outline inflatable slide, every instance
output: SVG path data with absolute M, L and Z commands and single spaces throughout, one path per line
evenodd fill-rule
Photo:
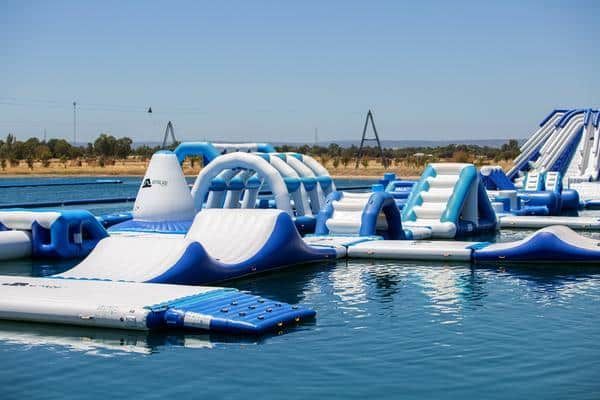
M 194 285 L 218 282 L 295 264 L 336 259 L 336 253 L 333 249 L 311 247 L 302 240 L 289 214 L 278 210 L 206 209 L 197 214 L 187 234 L 124 233 L 114 234 L 101 240 L 89 256 L 72 269 L 62 273 L 57 277 L 137 282 L 172 283 Z

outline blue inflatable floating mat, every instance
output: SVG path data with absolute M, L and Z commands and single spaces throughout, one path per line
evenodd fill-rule
M 261 334 L 282 329 L 313 318 L 316 314 L 313 310 L 267 299 L 235 290 L 225 288 L 76 279 L 18 277 L 12 276 L 0 276 L 0 319 L 35 322 L 42 322 L 135 330 L 183 329 L 202 330 L 232 334 Z

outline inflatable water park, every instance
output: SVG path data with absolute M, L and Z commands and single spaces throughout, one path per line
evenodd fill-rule
M 600 241 L 575 232 L 600 230 L 600 218 L 580 215 L 580 211 L 600 200 L 589 196 L 600 175 L 600 111 L 591 109 L 554 110 L 525 144 L 509 172 L 497 166 L 478 167 L 468 163 L 442 162 L 428 164 L 418 180 L 399 179 L 389 172 L 378 182 L 358 192 L 338 189 L 328 170 L 314 158 L 304 154 L 279 152 L 267 143 L 229 143 L 183 142 L 173 151 L 161 150 L 152 156 L 130 212 L 97 216 L 86 210 L 55 208 L 30 209 L 25 206 L 0 209 L 0 260 L 24 259 L 78 260 L 71 269 L 41 278 L 0 275 L 0 319 L 140 330 L 186 329 L 238 334 L 260 334 L 279 330 L 314 319 L 317 311 L 301 305 L 288 304 L 226 287 L 228 281 L 266 272 L 343 259 L 431 260 L 497 264 L 512 263 L 600 263 Z M 501 242 L 490 240 L 502 228 L 536 229 L 521 240 Z M 190 186 L 183 173 L 182 162 L 191 156 L 202 158 L 204 166 Z M 101 180 L 83 184 L 107 184 Z

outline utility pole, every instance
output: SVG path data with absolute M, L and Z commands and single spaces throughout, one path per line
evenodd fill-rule
M 357 156 L 356 164 L 355 168 L 359 168 L 359 163 L 363 155 L 363 151 L 365 142 L 375 141 L 379 150 L 380 155 L 382 164 L 384 168 L 387 168 L 387 161 L 384 156 L 383 151 L 375 125 L 372 112 L 369 110 L 366 118 L 363 130 L 362 137 L 360 145 Z M 374 133 L 374 137 L 367 138 L 366 134 L 369 121 L 370 121 Z
M 43 133 L 43 142 L 46 142 L 46 135 L 47 137 L 46 132 L 47 134 L 46 129 L 47 128 L 44 128 Z
M 76 101 L 73 101 L 73 143 L 74 147 L 76 145 L 77 133 L 77 112 L 76 105 L 77 105 Z

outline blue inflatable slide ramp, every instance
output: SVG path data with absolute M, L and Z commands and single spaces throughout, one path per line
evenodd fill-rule
M 224 288 L 76 279 L 17 277 L 13 276 L 0 276 L 0 319 L 22 321 L 51 323 L 135 330 L 152 330 L 181 329 L 200 330 L 230 334 L 243 334 L 258 335 L 287 328 L 314 318 L 316 314 L 313 310 L 267 299 L 231 289 Z

